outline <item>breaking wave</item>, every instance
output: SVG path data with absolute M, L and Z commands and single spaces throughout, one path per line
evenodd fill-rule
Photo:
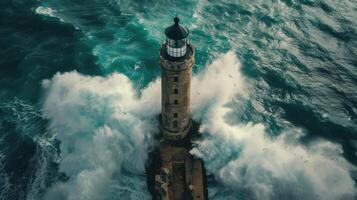
M 149 199 L 146 187 L 145 164 L 148 151 L 152 142 L 152 136 L 157 130 L 155 117 L 158 113 L 160 103 L 158 82 L 153 83 L 139 96 L 135 91 L 129 79 L 121 74 L 114 74 L 106 78 L 85 76 L 81 75 L 76 72 L 58 74 L 51 80 L 42 81 L 47 94 L 43 106 L 44 117 L 50 120 L 49 129 L 56 133 L 57 138 L 61 141 L 61 161 L 59 171 L 64 173 L 69 177 L 68 181 L 57 184 L 50 189 L 46 195 L 46 199 L 111 199 L 125 196 L 131 199 Z
M 204 160 L 209 175 L 213 175 L 215 182 L 209 184 L 209 194 L 211 199 L 243 198 L 270 199 L 276 198 L 307 199 L 353 199 L 355 192 L 355 186 L 350 174 L 353 168 L 342 156 L 341 146 L 326 141 L 320 140 L 308 145 L 303 145 L 298 141 L 304 131 L 297 128 L 283 131 L 280 135 L 274 138 L 269 137 L 263 124 L 244 123 L 232 120 L 232 109 L 228 104 L 238 97 L 243 101 L 255 97 L 250 92 L 248 82 L 240 73 L 240 63 L 233 52 L 228 52 L 218 58 L 203 71 L 193 78 L 192 89 L 192 112 L 195 119 L 202 122 L 201 129 L 204 135 L 191 152 Z M 108 199 L 125 196 L 129 199 L 150 199 L 146 186 L 145 165 L 147 153 L 153 145 L 153 136 L 158 132 L 156 116 L 160 113 L 160 79 L 156 80 L 140 92 L 136 92 L 130 80 L 122 74 L 113 74 L 107 77 L 84 76 L 76 72 L 56 74 L 52 79 L 43 81 L 43 86 L 46 92 L 43 108 L 44 115 L 49 121 L 49 128 L 60 141 L 61 159 L 59 170 L 68 176 L 68 180 L 56 184 L 50 188 L 45 196 L 46 199 Z
M 233 53 L 229 52 L 216 61 L 194 81 L 193 90 L 202 95 L 194 100 L 194 114 L 202 122 L 200 131 L 204 133 L 204 140 L 197 142 L 197 147 L 190 152 L 204 160 L 208 173 L 212 174 L 220 185 L 209 188 L 210 198 L 215 199 L 232 199 L 241 196 L 252 199 L 354 199 L 356 190 L 351 174 L 354 169 L 342 156 L 342 150 L 340 146 L 323 140 L 316 141 L 308 145 L 302 145 L 299 140 L 304 131 L 297 128 L 286 130 L 279 136 L 272 139 L 266 132 L 264 124 L 242 123 L 232 123 L 232 108 L 229 104 L 237 95 L 243 98 L 253 98 L 255 94 L 249 94 L 245 81 L 239 72 L 240 64 Z

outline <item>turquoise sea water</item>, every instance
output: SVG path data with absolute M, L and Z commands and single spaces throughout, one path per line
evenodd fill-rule
M 146 188 L 145 164 L 148 152 L 153 146 L 153 136 L 158 133 L 156 117 L 160 110 L 160 69 L 157 62 L 159 45 L 164 39 L 163 29 L 172 23 L 172 18 L 177 15 L 190 31 L 190 41 L 196 48 L 196 61 L 192 86 L 192 113 L 194 118 L 202 121 L 201 131 L 204 135 L 191 152 L 205 161 L 208 175 L 208 191 L 211 199 L 356 199 L 357 129 L 357 1 L 307 0 L 216 0 L 175 1 L 171 0 L 90 0 L 86 1 L 72 0 L 2 0 L 0 7 L 0 199 L 151 199 Z

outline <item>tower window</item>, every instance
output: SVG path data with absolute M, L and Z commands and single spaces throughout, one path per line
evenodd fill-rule
M 173 127 L 176 128 L 177 128 L 177 124 L 178 126 L 177 121 L 173 121 Z
M 178 77 L 174 77 L 174 82 L 178 82 Z
M 178 116 L 178 114 L 176 113 L 174 113 L 174 118 L 177 118 Z
M 178 104 L 178 100 L 174 100 L 174 104 L 178 105 L 176 104 Z
M 174 89 L 174 94 L 178 94 L 178 89 Z

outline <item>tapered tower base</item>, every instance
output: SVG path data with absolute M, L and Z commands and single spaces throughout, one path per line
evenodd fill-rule
M 154 200 L 207 200 L 208 196 L 205 169 L 202 160 L 191 155 L 189 152 L 192 146 L 191 139 L 201 137 L 198 133 L 198 123 L 193 122 L 186 138 L 180 142 L 176 141 L 162 140 L 160 141 L 157 149 L 153 152 L 151 154 L 147 168 L 148 178 L 148 187 Z
M 173 132 L 169 130 L 165 129 L 165 127 L 160 124 L 160 130 L 161 132 L 163 137 L 168 140 L 173 141 L 179 141 L 184 140 L 184 139 L 188 134 L 190 130 L 191 124 L 191 120 L 189 120 L 189 122 L 186 128 L 185 128 L 179 132 Z

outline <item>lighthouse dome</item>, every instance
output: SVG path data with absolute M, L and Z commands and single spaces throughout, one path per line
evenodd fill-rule
M 180 25 L 179 22 L 180 21 L 178 17 L 175 17 L 174 20 L 174 24 L 166 29 L 165 31 L 165 35 L 169 38 L 175 40 L 180 40 L 186 38 L 189 34 L 189 32 L 187 28 L 183 26 Z
M 187 37 L 189 33 L 188 29 L 185 27 L 180 25 L 179 22 L 180 21 L 178 17 L 174 17 L 174 24 L 166 29 L 165 31 L 166 39 L 166 46 L 167 54 L 172 58 L 180 58 L 186 55 L 187 49 Z

